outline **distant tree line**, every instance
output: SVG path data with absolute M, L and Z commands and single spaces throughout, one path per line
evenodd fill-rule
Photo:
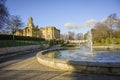
M 70 31 L 69 30 L 67 34 L 61 34 L 61 39 L 64 40 L 83 40 L 84 39 L 84 35 L 81 33 L 75 33 Z
M 94 44 L 97 43 L 101 43 L 112 44 L 113 43 L 120 44 L 120 18 L 117 17 L 116 13 L 112 13 L 114 14 L 110 14 L 104 21 L 96 23 L 95 26 L 91 31 L 92 31 L 92 35 Z

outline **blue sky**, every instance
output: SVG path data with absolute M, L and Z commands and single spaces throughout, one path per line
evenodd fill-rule
M 38 27 L 43 27 L 51 25 L 52 26 L 54 26 L 61 30 L 61 33 L 65 33 L 69 31 L 74 31 L 75 33 L 82 32 L 80 33 L 84 33 L 88 30 L 87 27 L 85 27 L 78 29 L 69 29 L 65 27 L 65 24 L 68 23 L 79 25 L 81 25 L 85 23 L 87 21 L 93 19 L 97 21 L 100 21 L 106 18 L 109 14 L 113 13 L 117 13 L 118 16 L 120 16 L 120 0 L 7 0 L 6 5 L 11 15 L 20 15 L 23 22 L 27 25 L 28 19 L 28 17 L 32 16 L 34 21 L 34 24 L 40 26 Z

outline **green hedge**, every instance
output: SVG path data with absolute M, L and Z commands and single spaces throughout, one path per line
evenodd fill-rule
M 14 40 L 16 41 L 10 40 L 0 40 L 0 48 L 9 47 L 21 46 L 32 45 L 36 45 L 41 44 L 39 42 L 35 41 L 24 41 Z
M 46 39 L 33 37 L 23 36 L 15 36 L 15 40 L 21 40 L 34 41 L 44 41 Z M 0 34 L 0 40 L 13 40 L 13 35 L 10 35 Z

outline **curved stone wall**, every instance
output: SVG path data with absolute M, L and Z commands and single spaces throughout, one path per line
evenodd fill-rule
M 52 68 L 59 69 L 64 71 L 79 72 L 88 73 L 103 74 L 109 74 L 116 75 L 120 75 L 120 63 L 111 63 L 97 62 L 93 62 L 79 61 L 62 60 L 62 59 L 49 58 L 43 55 L 50 51 L 59 50 L 63 49 L 61 48 L 59 49 L 50 49 L 42 51 L 37 53 L 37 59 L 39 63 Z

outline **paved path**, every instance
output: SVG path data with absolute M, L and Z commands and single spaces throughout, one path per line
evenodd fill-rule
M 31 53 L 23 55 L 18 55 L 20 56 L 8 58 L 5 62 L 0 63 L 0 80 L 120 80 L 120 77 L 119 76 L 98 75 L 88 74 L 72 73 L 68 72 L 64 72 L 57 70 L 52 69 L 39 64 L 36 59 L 35 54 L 36 56 L 36 52 L 31 52 Z

